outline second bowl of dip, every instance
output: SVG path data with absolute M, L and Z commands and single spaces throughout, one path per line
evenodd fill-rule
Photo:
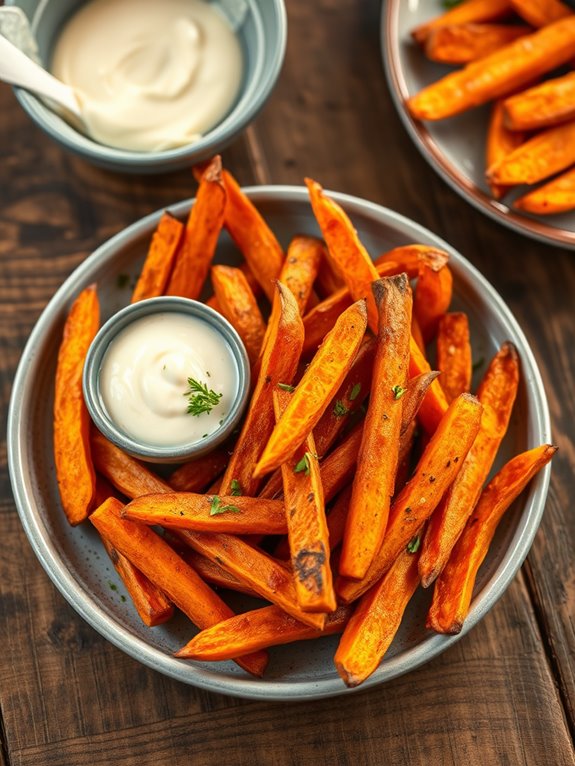
M 107 145 L 79 132 L 33 94 L 15 88 L 18 100 L 32 119 L 57 142 L 96 165 L 115 171 L 138 173 L 158 173 L 183 168 L 206 159 L 222 150 L 253 120 L 269 96 L 278 77 L 285 53 L 287 28 L 284 0 L 171 0 L 167 3 L 148 0 L 10 0 L 6 4 L 21 7 L 28 17 L 38 44 L 39 57 L 46 68 L 62 76 L 73 71 L 94 96 L 102 82 L 102 98 L 85 98 L 89 124 L 102 141 L 108 137 L 116 146 Z M 197 88 L 201 108 L 206 104 L 201 92 L 212 96 L 217 82 L 229 74 L 229 84 L 195 125 L 179 119 L 179 108 L 184 115 L 193 111 L 186 95 L 191 87 Z M 97 22 L 104 16 L 106 25 L 117 14 L 118 22 L 105 35 L 103 47 L 99 41 L 106 29 Z M 143 120 L 152 120 L 146 132 L 142 129 Z M 211 53 L 206 67 L 202 58 L 207 51 Z M 87 33 L 87 41 L 79 39 Z M 130 123 L 133 115 L 133 136 Z
M 104 436 L 133 457 L 155 463 L 175 463 L 206 454 L 230 436 L 242 416 L 249 395 L 250 369 L 246 350 L 237 332 L 218 312 L 196 301 L 175 297 L 159 297 L 131 304 L 110 318 L 98 332 L 88 351 L 83 374 L 84 397 L 93 422 Z

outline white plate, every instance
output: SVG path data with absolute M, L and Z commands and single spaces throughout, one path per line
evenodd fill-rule
M 139 661 L 173 678 L 213 691 L 244 697 L 272 699 L 307 699 L 350 693 L 337 674 L 332 659 L 338 640 L 336 636 L 272 649 L 269 667 L 263 680 L 251 677 L 232 662 L 210 664 L 175 659 L 173 655 L 197 630 L 181 615 L 172 622 L 152 629 L 144 627 L 125 595 L 125 591 L 89 522 L 71 529 L 60 506 L 52 449 L 52 418 L 53 384 L 57 352 L 67 311 L 76 295 L 91 282 L 98 282 L 103 321 L 129 301 L 130 290 L 118 289 L 118 275 L 137 275 L 161 211 L 135 223 L 100 247 L 67 279 L 42 314 L 24 350 L 14 384 L 9 416 L 8 439 L 10 473 L 18 510 L 29 541 L 49 576 L 78 613 L 106 638 Z M 329 192 L 347 210 L 369 252 L 375 255 L 398 245 L 415 242 L 427 243 L 449 251 L 454 279 L 454 308 L 469 313 L 475 358 L 489 359 L 503 342 L 510 339 L 517 347 L 522 366 L 522 376 L 513 418 L 499 457 L 499 464 L 512 455 L 550 440 L 549 414 L 541 379 L 527 342 L 507 307 L 486 280 L 461 256 L 435 235 L 392 211 L 358 199 Z M 549 478 L 549 466 L 538 475 L 505 518 L 478 578 L 474 600 L 462 635 L 477 623 L 504 592 L 529 550 L 543 511 Z M 430 593 L 419 591 L 410 604 L 401 627 L 381 666 L 359 689 L 379 684 L 417 667 L 452 645 L 459 637 L 435 635 L 423 627 Z M 319 234 L 304 187 L 275 187 L 249 188 L 248 193 L 285 247 L 295 233 Z M 224 234 L 219 243 L 217 261 L 232 262 L 239 257 L 230 239 Z M 170 209 L 182 219 L 190 208 L 189 200 Z M 254 602 L 235 596 L 229 600 L 237 608 L 247 609 Z
M 429 61 L 411 38 L 410 32 L 416 27 L 446 10 L 440 0 L 388 0 L 383 6 L 381 24 L 381 47 L 387 79 L 394 102 L 405 127 L 417 147 L 429 163 L 452 188 L 479 210 L 500 223 L 518 232 L 543 242 L 575 250 L 575 211 L 552 216 L 535 216 L 511 209 L 508 204 L 528 188 L 524 187 L 508 195 L 504 201 L 493 200 L 485 180 L 484 150 L 489 112 L 489 105 L 471 110 L 461 115 L 437 122 L 420 122 L 412 119 L 405 106 L 406 99 L 454 69 Z

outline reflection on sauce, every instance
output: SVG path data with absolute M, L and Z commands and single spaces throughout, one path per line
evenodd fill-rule
M 100 392 L 109 415 L 119 428 L 137 441 L 156 446 L 180 446 L 199 441 L 216 430 L 229 409 L 235 394 L 233 388 L 237 375 L 231 350 L 217 331 L 200 319 L 173 312 L 164 312 L 138 319 L 123 329 L 111 343 L 104 355 L 100 371 Z M 186 394 L 189 389 L 188 378 L 192 378 L 212 392 L 214 403 L 199 415 L 189 414 L 187 410 L 190 399 Z
M 157 151 L 188 144 L 199 138 L 223 119 L 233 104 L 241 84 L 243 61 L 239 42 L 229 23 L 215 6 L 202 0 L 91 0 L 70 19 L 56 43 L 52 66 L 54 75 L 77 90 L 89 134 L 99 142 L 119 148 L 136 151 Z

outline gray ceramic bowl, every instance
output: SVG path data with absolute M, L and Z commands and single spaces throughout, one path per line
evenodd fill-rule
M 213 156 L 234 140 L 255 117 L 268 98 L 279 75 L 285 52 L 287 36 L 287 22 L 283 0 L 240 0 L 248 7 L 245 19 L 237 31 L 244 55 L 245 70 L 239 96 L 227 116 L 214 128 L 198 141 L 187 146 L 156 152 L 130 152 L 102 145 L 79 133 L 36 97 L 20 89 L 15 90 L 19 102 L 36 124 L 65 148 L 75 152 L 94 164 L 115 171 L 141 174 L 167 172 L 189 166 Z M 45 65 L 50 61 L 51 53 L 58 31 L 73 11 L 84 0 L 7 0 L 6 4 L 20 7 L 27 14 L 38 43 L 40 57 Z M 234 5 L 235 0 L 218 0 L 223 6 Z
M 163 296 L 131 304 L 112 316 L 99 331 L 89 348 L 83 372 L 83 384 L 84 398 L 92 419 L 99 430 L 111 441 L 130 455 L 148 462 L 165 463 L 178 463 L 205 455 L 227 439 L 239 422 L 248 399 L 250 387 L 250 369 L 248 357 L 245 347 L 237 332 L 223 316 L 210 307 L 197 301 L 173 296 Z M 230 405 L 218 429 L 200 440 L 177 446 L 160 446 L 143 443 L 128 434 L 115 423 L 105 406 L 100 387 L 100 370 L 107 350 L 118 334 L 136 320 L 156 314 L 168 312 L 182 314 L 200 320 L 218 333 L 222 341 L 228 349 L 233 360 L 234 375 L 232 380 L 227 381 L 227 387 L 231 394 Z
M 250 677 L 232 662 L 209 664 L 174 659 L 173 652 L 189 640 L 195 630 L 184 617 L 151 630 L 142 625 L 133 609 L 121 600 L 124 589 L 111 564 L 107 563 L 95 531 L 87 523 L 71 530 L 61 512 L 54 472 L 51 413 L 44 403 L 52 400 L 56 354 L 66 313 L 78 291 L 94 281 L 98 282 L 104 319 L 129 301 L 129 292 L 118 289 L 118 275 L 138 272 L 151 234 L 161 212 L 142 219 L 104 244 L 68 278 L 42 314 L 24 351 L 14 385 L 9 417 L 8 439 L 10 474 L 22 523 L 37 556 L 66 599 L 100 633 L 131 656 L 169 676 L 209 690 L 238 696 L 274 700 L 314 698 L 350 693 L 337 674 L 332 660 L 338 639 L 333 637 L 271 649 L 271 660 L 264 680 Z M 512 420 L 495 468 L 519 452 L 551 440 L 548 407 L 539 371 L 522 331 L 500 297 L 478 271 L 447 244 L 427 230 L 388 209 L 349 196 L 333 193 L 333 197 L 347 210 L 369 252 L 373 255 L 405 243 L 427 243 L 449 251 L 454 279 L 454 310 L 468 311 L 475 359 L 490 357 L 505 340 L 511 340 L 518 349 L 522 367 L 521 382 Z M 460 636 L 444 636 L 425 631 L 425 615 L 431 594 L 420 589 L 409 605 L 399 631 L 380 667 L 359 689 L 375 686 L 421 665 L 449 647 L 476 624 L 504 593 L 528 552 L 543 513 L 550 473 L 546 466 L 506 514 L 478 576 L 471 611 Z M 276 186 L 248 189 L 248 193 L 285 247 L 295 233 L 319 234 L 305 188 Z M 225 234 L 218 245 L 218 261 L 237 262 L 237 250 Z M 188 200 L 172 208 L 172 213 L 185 218 L 190 204 Z M 230 598 L 231 605 L 244 609 L 254 604 L 244 597 Z M 35 395 L 39 389 L 47 394 L 40 399 Z

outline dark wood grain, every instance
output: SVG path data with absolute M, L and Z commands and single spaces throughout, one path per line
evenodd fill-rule
M 575 763 L 572 741 L 575 713 L 575 516 L 572 511 L 575 429 L 575 317 L 575 255 L 522 238 L 482 217 L 442 183 L 410 143 L 394 111 L 381 70 L 378 29 L 379 3 L 374 0 L 289 0 L 290 35 L 286 63 L 274 95 L 254 125 L 224 154 L 224 161 L 243 183 L 299 183 L 308 174 L 328 187 L 381 202 L 423 223 L 455 246 L 484 273 L 510 305 L 525 332 L 541 368 L 549 398 L 558 452 L 545 517 L 527 562 L 501 601 L 470 634 L 433 662 L 382 687 L 331 700 L 284 704 L 242 701 L 211 694 L 175 682 L 137 664 L 94 632 L 61 597 L 40 567 L 19 524 L 7 477 L 5 442 L 0 450 L 0 740 L 0 765 L 169 764 L 273 764 L 277 766 L 316 764 L 376 764 L 561 765 Z M 101 242 L 141 216 L 192 194 L 194 185 L 188 172 L 148 178 L 122 177 L 98 170 L 61 151 L 29 122 L 6 87 L 0 87 L 0 393 L 3 433 L 11 383 L 23 345 L 43 307 L 68 274 Z

